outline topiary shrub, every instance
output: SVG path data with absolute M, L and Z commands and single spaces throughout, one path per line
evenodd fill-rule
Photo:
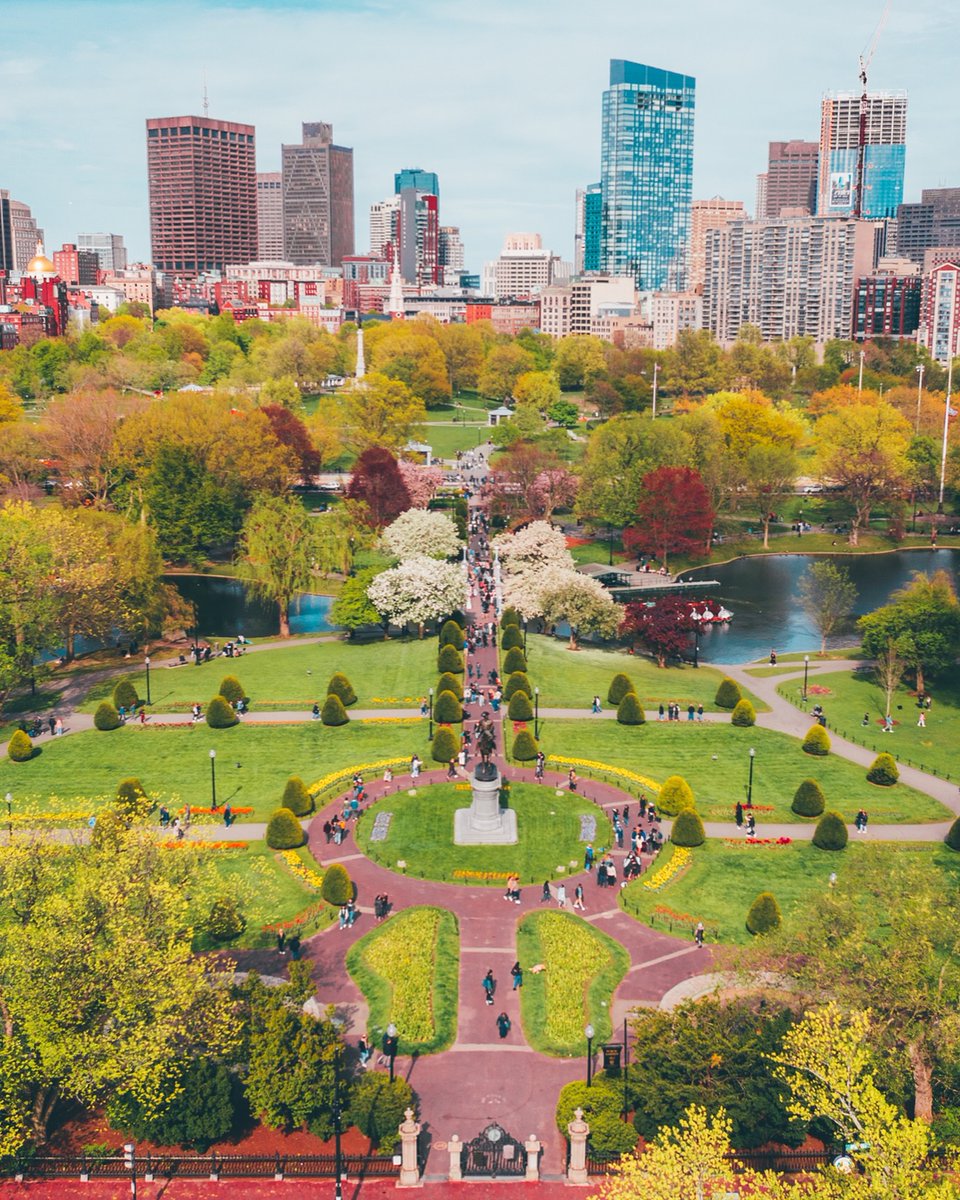
M 825 810 L 825 796 L 819 783 L 812 779 L 804 779 L 795 792 L 791 807 L 795 814 L 805 817 L 819 817 Z
M 705 833 L 703 823 L 698 813 L 692 808 L 682 808 L 676 817 L 673 823 L 671 834 L 671 841 L 676 845 L 682 847 L 696 847 L 702 845 L 705 840 Z
M 527 661 L 524 652 L 518 647 L 514 647 L 506 652 L 503 661 L 503 672 L 508 675 L 518 672 L 527 672 Z
M 353 897 L 353 884 L 345 867 L 338 863 L 334 863 L 326 868 L 321 887 L 321 895 L 328 903 L 338 906 L 348 903 Z
M 14 762 L 25 762 L 33 757 L 34 749 L 31 739 L 23 730 L 18 729 L 11 736 L 8 742 L 7 753 L 9 758 Z
M 639 699 L 634 691 L 629 691 L 622 696 L 617 706 L 617 721 L 621 724 L 635 726 L 645 724 L 645 715 Z
M 435 697 L 434 708 L 434 720 L 443 724 L 460 723 L 463 719 L 463 713 L 462 706 L 457 694 L 452 691 L 446 690 L 441 692 Z
M 347 724 L 350 719 L 339 696 L 329 693 L 321 709 L 321 720 L 324 725 L 332 727 L 337 727 Z
M 455 621 L 449 618 L 442 626 L 439 637 L 439 644 L 441 647 L 448 644 L 454 645 L 457 648 L 462 647 L 465 639 L 465 630 Z
M 518 690 L 526 693 L 529 698 L 533 695 L 533 689 L 528 675 L 523 672 L 515 672 L 509 676 L 503 689 L 503 697 L 504 702 L 508 702 Z
M 848 844 L 848 831 L 845 823 L 841 815 L 834 811 L 826 811 L 818 822 L 812 840 L 814 845 L 823 850 L 834 851 L 843 850 Z
M 806 734 L 801 747 L 805 753 L 815 756 L 825 756 L 829 754 L 831 746 L 830 738 L 825 728 L 818 723 L 811 727 Z
M 217 694 L 223 696 L 232 706 L 245 698 L 244 690 L 240 682 L 236 676 L 232 675 L 227 675 L 221 681 Z
M 519 627 L 514 625 L 509 625 L 503 628 L 501 639 L 501 650 L 506 651 L 515 648 L 523 648 L 524 642 L 523 634 Z
M 413 1090 L 405 1079 L 398 1077 L 391 1082 L 389 1075 L 381 1071 L 369 1071 L 359 1077 L 351 1089 L 347 1121 L 369 1137 L 381 1153 L 391 1153 L 399 1140 L 399 1126 L 407 1108 L 416 1109 Z
M 512 720 L 525 722 L 534 718 L 534 711 L 530 697 L 525 691 L 519 690 L 514 692 L 508 704 L 508 717 Z
M 944 840 L 946 845 L 950 848 L 956 851 L 960 851 L 960 817 L 958 817 L 951 825 Z
M 882 786 L 892 786 L 899 781 L 899 771 L 895 759 L 889 753 L 881 752 L 876 757 L 867 773 L 866 777 L 869 782 Z
M 607 702 L 613 705 L 618 705 L 625 695 L 636 690 L 629 676 L 623 673 L 616 673 L 609 686 L 607 696 Z
M 464 673 L 464 663 L 462 654 L 455 646 L 447 644 L 440 649 L 437 662 L 438 671 L 442 673 L 447 672 L 457 675 Z
M 205 719 L 208 726 L 214 729 L 223 729 L 231 727 L 237 724 L 239 719 L 229 702 L 222 695 L 217 695 L 208 703 Z
M 140 702 L 136 687 L 130 679 L 122 679 L 116 685 L 113 692 L 113 704 L 118 710 L 122 707 L 127 711 L 132 711 L 138 706 Z
M 609 1111 L 596 1114 L 590 1121 L 589 1146 L 594 1153 L 607 1157 L 631 1154 L 636 1148 L 638 1139 L 636 1131 L 632 1124 L 624 1122 L 618 1112 Z
M 779 906 L 773 894 L 769 892 L 761 892 L 753 902 L 746 917 L 746 927 L 749 932 L 756 936 L 765 934 L 780 927 L 782 923 L 782 918 Z
M 724 677 L 718 686 L 715 698 L 715 704 L 721 708 L 733 710 L 742 697 L 739 685 L 729 677 Z
M 694 795 L 690 786 L 684 778 L 678 775 L 672 775 L 663 783 L 657 802 L 657 806 L 664 815 L 674 816 L 684 809 L 695 807 Z
M 525 762 L 534 760 L 538 752 L 537 742 L 531 733 L 527 730 L 521 730 L 514 738 L 512 749 L 512 756 L 516 761 Z
M 431 748 L 431 756 L 437 763 L 449 763 L 457 757 L 458 751 L 458 740 L 449 728 L 442 726 L 435 733 Z
M 271 817 L 268 823 L 265 837 L 268 845 L 274 849 L 283 850 L 296 848 L 304 844 L 305 834 L 295 814 L 289 808 L 278 808 Z
M 500 619 L 501 628 L 509 625 L 520 626 L 522 621 L 521 615 L 515 607 L 509 606 L 504 609 Z
M 134 776 L 121 781 L 118 785 L 116 795 L 116 808 L 124 815 L 133 818 L 145 817 L 149 812 L 152 805 L 140 780 Z
M 462 687 L 461 682 L 453 673 L 445 672 L 439 676 L 435 689 L 435 694 L 438 695 L 445 690 L 451 692 L 456 696 L 460 696 Z
M 734 726 L 741 727 L 751 727 L 755 725 L 756 719 L 756 715 L 754 707 L 750 701 L 745 698 L 741 698 L 734 707 L 732 714 L 731 721 Z
M 285 786 L 280 807 L 288 809 L 298 817 L 308 816 L 314 810 L 314 801 L 301 777 L 294 775 L 289 778 Z
M 102 731 L 110 731 L 119 728 L 121 724 L 118 709 L 110 701 L 102 701 L 95 710 L 94 723 L 96 729 Z
M 333 694 L 337 696 L 345 707 L 356 703 L 357 697 L 351 683 L 345 674 L 336 671 L 331 677 L 327 686 L 327 695 Z
M 568 1136 L 567 1128 L 578 1108 L 582 1110 L 591 1130 L 590 1140 L 593 1145 L 592 1133 L 595 1121 L 607 1114 L 619 1117 L 622 1103 L 622 1084 L 599 1073 L 594 1076 L 592 1086 L 588 1087 L 584 1080 L 575 1080 L 563 1086 L 560 1091 L 556 1107 L 556 1124 L 564 1138 Z
M 223 896 L 213 901 L 206 923 L 206 930 L 212 939 L 218 942 L 229 941 L 241 935 L 246 927 L 247 922 L 240 909 L 237 899 L 232 896 Z

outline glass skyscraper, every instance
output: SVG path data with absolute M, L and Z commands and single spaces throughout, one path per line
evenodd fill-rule
M 864 137 L 864 156 L 862 218 L 877 220 L 896 216 L 903 194 L 907 106 L 907 94 L 900 92 L 868 93 Z M 856 211 L 861 97 L 855 93 L 836 93 L 825 96 L 822 102 L 817 211 L 819 215 L 850 216 Z
M 692 195 L 695 89 L 694 77 L 623 60 L 610 60 L 610 87 L 603 95 L 601 171 L 602 200 L 600 266 L 605 273 L 632 276 L 639 291 L 685 290 Z
M 593 272 L 600 271 L 602 228 L 602 188 L 599 183 L 588 185 L 584 192 L 584 237 L 583 270 Z

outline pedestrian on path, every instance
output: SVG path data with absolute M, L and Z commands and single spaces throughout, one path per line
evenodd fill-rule
M 225 828 L 229 828 L 233 822 L 233 812 L 229 800 L 225 806 L 223 814 Z
M 523 973 L 519 961 L 516 961 L 511 969 L 511 974 L 513 986 L 514 992 L 523 986 Z
M 701 723 L 703 722 L 704 711 L 702 703 L 699 703 L 697 707 L 697 721 Z
M 925 728 L 926 722 L 926 715 L 925 711 L 921 710 L 919 714 L 917 725 L 921 728 Z
M 557 897 L 558 908 L 562 909 L 566 909 L 566 891 L 565 886 L 562 882 L 557 885 L 556 895 Z
M 588 844 L 585 851 L 584 860 L 584 870 L 588 871 L 592 871 L 594 860 L 594 850 L 592 844 Z
M 549 880 L 546 880 L 543 885 L 540 903 L 546 902 L 550 902 L 552 898 Z
M 584 898 L 584 890 L 582 884 L 578 883 L 575 888 L 574 896 L 573 909 L 581 911 L 585 911 Z
M 494 995 L 496 984 L 492 969 L 488 969 L 488 971 L 482 980 L 485 1002 L 488 1006 L 493 1006 L 494 1002 Z
M 411 777 L 414 781 L 419 778 L 421 767 L 421 761 L 416 753 L 411 758 L 410 769 Z
M 701 919 L 696 925 L 694 934 L 697 947 L 702 949 L 704 942 L 705 928 Z
M 542 751 L 538 751 L 535 768 L 535 777 L 538 782 L 542 782 L 544 777 L 545 757 L 544 753 Z
M 496 1023 L 501 1040 L 506 1039 L 511 1029 L 511 1022 L 509 1017 L 505 1012 L 501 1012 L 497 1018 Z
M 599 714 L 601 711 L 601 703 L 599 695 L 594 695 L 592 703 L 591 710 L 593 714 Z
M 568 790 L 576 793 L 578 786 L 578 780 L 577 775 L 574 769 L 570 768 L 568 772 Z
M 738 829 L 742 828 L 744 821 L 744 811 L 742 802 L 737 801 L 735 808 L 735 821 Z

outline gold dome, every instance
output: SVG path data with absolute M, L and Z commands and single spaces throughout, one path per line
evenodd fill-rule
M 56 269 L 54 264 L 44 253 L 43 242 L 38 240 L 36 248 L 36 254 L 28 263 L 25 270 L 26 274 L 34 276 L 39 275 L 56 274 Z

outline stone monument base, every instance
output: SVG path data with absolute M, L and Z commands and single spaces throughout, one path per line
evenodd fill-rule
M 483 764 L 477 768 L 471 781 L 473 800 L 470 807 L 455 811 L 454 843 L 458 845 L 482 845 L 517 844 L 517 813 L 511 809 L 500 809 L 500 779 L 495 764 Z

